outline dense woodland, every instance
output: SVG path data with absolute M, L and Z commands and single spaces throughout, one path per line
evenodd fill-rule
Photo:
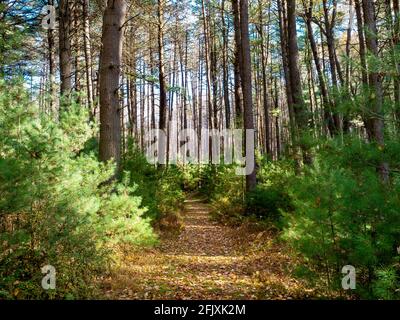
M 146 252 L 178 243 L 187 222 L 194 218 L 185 206 L 185 200 L 200 199 L 209 210 L 210 228 L 223 226 L 243 243 L 256 246 L 260 256 L 241 270 L 244 278 L 251 269 L 257 279 L 249 288 L 261 288 L 253 294 L 223 295 L 225 286 L 216 297 L 260 299 L 283 298 L 400 299 L 400 17 L 399 0 L 76 0 L 0 0 L 0 299 L 74 299 L 107 297 L 105 280 L 126 261 L 142 259 Z M 223 158 L 187 163 L 188 153 L 180 151 L 190 137 L 179 134 L 185 129 L 191 129 L 199 152 L 201 143 L 208 143 L 210 151 L 216 143 L 201 135 L 202 130 L 254 129 L 255 148 L 241 152 L 256 161 L 255 169 L 246 176 L 237 175 L 238 164 L 224 164 Z M 111 298 L 183 298 L 186 293 L 180 289 L 153 285 L 158 294 L 141 295 L 140 289 L 129 289 L 130 296 L 115 295 Z M 162 129 L 166 136 L 166 147 L 157 154 L 165 163 L 151 164 L 145 156 L 149 146 L 162 138 L 147 139 L 151 129 Z M 53 265 L 57 272 L 57 284 L 54 290 L 43 290 L 41 267 Z M 355 290 L 344 290 L 342 267 L 351 265 L 355 267 L 357 284 Z M 287 276 L 300 286 L 293 296 L 284 282 Z M 279 267 L 279 271 L 254 269 L 263 262 Z M 216 146 L 222 150 L 230 141 L 223 138 Z M 203 299 L 214 297 L 213 292 L 204 291 Z M 151 274 L 142 273 L 140 281 L 145 281 Z M 287 260 L 275 260 L 277 252 Z M 270 255 L 270 245 L 277 249 Z

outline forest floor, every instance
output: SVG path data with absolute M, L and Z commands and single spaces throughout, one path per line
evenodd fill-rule
M 297 299 L 312 298 L 315 294 L 314 290 L 308 288 L 301 282 L 289 275 L 293 268 L 293 258 L 289 258 L 281 244 L 274 240 L 275 236 L 271 233 L 266 231 L 254 230 L 248 226 L 234 227 L 227 226 L 213 220 L 210 215 L 211 207 L 199 198 L 190 198 L 186 201 L 182 215 L 183 225 L 179 233 L 164 232 L 160 234 L 160 243 L 157 247 L 150 249 L 143 249 L 121 253 L 118 265 L 107 278 L 102 281 L 105 299 L 237 299 L 241 300 L 252 299 Z

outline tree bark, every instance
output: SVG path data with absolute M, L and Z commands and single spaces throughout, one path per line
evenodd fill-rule
M 60 70 L 60 74 L 61 84 L 60 88 L 61 96 L 69 96 L 72 91 L 72 84 L 73 68 L 72 61 L 71 38 L 70 26 L 71 24 L 71 11 L 70 4 L 69 0 L 59 0 L 59 48 Z
M 223 48 L 223 90 L 225 110 L 225 124 L 226 128 L 230 128 L 231 120 L 231 115 L 229 95 L 229 81 L 228 58 L 228 29 L 226 25 L 225 16 L 225 0 L 222 0 L 221 14 L 222 26 Z
M 360 0 L 354 0 L 356 14 L 357 20 L 357 28 L 359 40 L 359 50 L 361 67 L 362 77 L 362 82 L 364 86 L 368 86 L 368 80 L 367 69 L 366 60 L 365 45 L 364 32 L 363 19 Z
M 240 70 L 241 66 L 243 63 L 241 38 L 240 27 L 239 0 L 232 0 L 232 11 L 234 19 L 234 30 L 235 46 L 234 69 L 234 84 L 235 106 L 235 112 L 236 122 L 241 122 L 241 120 L 243 113 L 242 88 Z
M 293 106 L 296 123 L 299 133 L 304 134 L 306 133 L 308 126 L 308 117 L 305 103 L 303 98 L 302 89 L 302 84 L 299 65 L 299 54 L 297 41 L 296 18 L 296 0 L 287 0 L 288 33 L 288 43 L 289 69 L 291 90 L 293 101 Z M 304 163 L 309 164 L 312 162 L 308 149 L 302 142 L 300 146 L 303 152 L 303 157 Z
M 83 28 L 84 46 L 85 66 L 86 80 L 87 102 L 88 108 L 90 113 L 93 120 L 93 99 L 94 101 L 93 92 L 93 72 L 92 63 L 91 46 L 90 31 L 89 8 L 89 0 L 83 0 Z
M 263 5 L 261 0 L 258 1 L 259 19 L 260 24 L 259 29 L 259 33 L 261 42 L 260 47 L 261 45 L 261 57 L 262 79 L 263 101 L 264 116 L 265 122 L 265 141 L 266 151 L 269 156 L 272 156 L 271 144 L 270 115 L 270 109 L 268 92 L 267 81 L 267 74 L 266 69 L 267 57 L 264 46 L 265 39 L 264 34 L 263 8 Z
M 328 128 L 329 132 L 333 135 L 335 134 L 335 125 L 333 119 L 331 115 L 331 107 L 325 80 L 317 47 L 316 42 L 314 36 L 312 25 L 312 0 L 311 0 L 308 8 L 305 8 L 305 20 L 307 28 L 307 35 L 309 40 L 318 77 L 324 111 L 324 119 Z
M 289 117 L 290 131 L 293 141 L 296 134 L 295 126 L 296 127 L 294 115 L 293 104 L 293 97 L 291 87 L 291 82 L 289 68 L 288 38 L 286 18 L 285 17 L 285 7 L 282 3 L 281 0 L 277 0 L 278 2 L 279 29 L 280 39 L 280 43 L 282 54 L 282 63 L 284 75 L 287 103 Z
M 333 85 L 334 95 L 339 92 L 339 87 L 337 78 L 338 70 L 336 62 L 335 42 L 334 33 L 334 29 L 336 17 L 336 6 L 337 4 L 335 0 L 333 2 L 333 9 L 329 9 L 327 4 L 327 0 L 323 0 L 324 21 L 325 29 L 325 34 L 327 42 L 329 63 L 330 67 L 332 83 Z M 337 105 L 334 97 L 332 103 L 332 109 L 334 125 L 334 129 L 333 133 L 335 134 L 339 133 L 341 127 L 341 123 L 339 115 L 337 111 Z M 332 16 L 330 17 L 329 13 L 331 10 Z
M 164 12 L 165 0 L 158 0 L 158 43 L 159 65 L 159 74 L 160 96 L 160 102 L 159 129 L 166 132 L 167 124 L 167 97 L 165 76 L 164 55 L 164 34 L 163 36 L 164 28 Z M 159 151 L 158 149 L 159 157 L 159 161 L 163 164 L 165 164 L 167 152 L 166 147 L 162 142 L 160 136 L 159 141 Z
M 304 101 L 302 93 L 302 83 L 300 74 L 299 61 L 299 54 L 297 41 L 296 20 L 296 0 L 287 0 L 288 31 L 288 57 L 291 88 L 292 95 L 296 120 L 299 127 L 307 124 L 307 120 Z
M 385 146 L 384 141 L 384 130 L 383 113 L 382 111 L 383 105 L 382 76 L 377 71 L 369 69 L 368 72 L 370 88 L 370 100 L 372 105 L 372 109 L 369 116 L 372 126 L 372 141 L 377 143 L 380 149 L 383 150 Z M 378 35 L 377 31 L 374 6 L 373 2 L 369 0 L 362 0 L 365 24 L 366 46 L 367 48 L 374 57 L 378 59 L 379 55 L 377 35 Z M 382 162 L 378 169 L 382 182 L 386 184 L 389 182 L 389 166 L 387 162 Z
M 123 26 L 125 19 L 127 8 L 125 0 L 108 0 L 103 19 L 102 45 L 100 67 L 100 159 L 105 162 L 113 159 L 119 166 L 121 157 L 121 130 L 119 100 L 119 88 L 122 58 L 123 38 Z
M 73 36 L 73 43 L 74 77 L 74 91 L 78 93 L 81 91 L 80 72 L 80 48 L 81 50 L 80 43 L 81 30 L 80 26 L 81 14 L 80 10 L 81 10 L 80 2 L 76 2 L 73 6 L 73 29 L 71 33 Z M 76 98 L 76 100 L 79 104 L 81 98 L 79 94 Z
M 53 31 L 50 27 L 47 32 L 48 46 L 48 51 L 49 73 L 49 107 L 50 113 L 54 112 L 55 110 L 54 105 L 55 107 L 55 73 L 56 69 L 55 62 L 55 55 L 54 51 L 55 47 L 54 30 Z M 54 5 L 54 0 L 48 0 L 48 5 Z
M 243 96 L 244 116 L 244 128 L 247 130 L 254 130 L 254 117 L 253 112 L 252 89 L 251 61 L 250 48 L 249 33 L 248 10 L 248 0 L 240 0 L 240 26 L 241 36 L 242 52 L 243 62 L 241 72 Z M 256 170 L 254 169 L 252 173 L 246 176 L 246 192 L 252 191 L 255 188 L 257 183 L 256 178 Z M 255 162 L 255 154 L 253 149 L 250 154 L 246 154 L 246 159 Z
M 394 78 L 394 89 L 395 105 L 395 109 L 397 124 L 397 129 L 400 133 L 400 65 L 399 60 L 396 56 L 396 54 L 394 51 L 395 61 L 394 61 L 396 72 Z M 399 0 L 393 0 L 394 25 L 393 30 L 393 45 L 395 51 L 399 47 L 400 41 L 400 17 Z

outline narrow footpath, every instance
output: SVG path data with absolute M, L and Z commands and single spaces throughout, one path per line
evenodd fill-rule
M 226 226 L 212 220 L 210 216 L 210 206 L 198 198 L 190 198 L 185 203 L 185 208 L 183 214 L 183 226 L 179 235 L 165 237 L 161 236 L 160 245 L 155 248 L 142 250 L 124 255 L 118 267 L 104 283 L 105 298 L 110 299 L 241 299 L 297 299 L 311 297 L 313 292 L 307 289 L 297 280 L 289 276 L 291 264 L 287 255 L 283 254 L 281 248 L 276 243 L 273 236 L 265 232 L 251 232 L 243 227 L 237 228 Z

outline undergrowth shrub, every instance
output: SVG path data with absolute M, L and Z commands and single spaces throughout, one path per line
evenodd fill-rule
M 314 165 L 304 166 L 300 174 L 296 174 L 295 163 L 285 159 L 275 162 L 259 158 L 258 187 L 244 197 L 244 177 L 236 176 L 234 166 L 204 166 L 200 172 L 202 192 L 209 197 L 218 218 L 231 220 L 240 223 L 252 217 L 277 226 L 281 229 L 281 238 L 302 257 L 301 262 L 296 273 L 312 282 L 329 295 L 345 294 L 341 285 L 343 266 L 352 265 L 356 270 L 356 290 L 349 293 L 363 298 L 400 299 L 400 255 L 398 251 L 400 244 L 400 143 L 395 140 L 388 140 L 384 151 L 372 143 L 368 143 L 358 138 L 349 136 L 339 139 L 314 143 Z M 387 185 L 382 184 L 376 169 L 382 161 L 388 162 L 391 169 L 391 183 Z
M 290 193 L 295 210 L 285 214 L 286 226 L 282 237 L 294 248 L 302 254 L 309 270 L 308 275 L 315 275 L 314 280 L 321 277 L 329 288 L 340 290 L 342 277 L 341 270 L 344 265 L 351 265 L 356 268 L 357 278 L 357 287 L 356 292 L 359 296 L 367 298 L 399 298 L 399 256 L 396 249 L 399 245 L 400 233 L 400 188 L 398 174 L 392 171 L 392 184 L 383 186 L 375 169 L 383 158 L 389 161 L 392 168 L 398 167 L 400 160 L 393 150 L 398 149 L 399 143 L 389 143 L 385 154 L 373 144 L 368 144 L 356 138 L 347 137 L 344 143 L 336 141 L 326 143 L 317 153 L 314 166 L 306 170 L 304 175 L 294 178 L 290 186 Z
M 45 299 L 58 298 L 73 299 L 93 296 L 96 292 L 94 285 L 96 275 L 105 270 L 111 261 L 112 250 L 115 245 L 126 243 L 137 245 L 153 244 L 156 240 L 148 219 L 142 217 L 145 211 L 141 204 L 141 198 L 132 196 L 136 186 L 128 184 L 129 175 L 120 183 L 106 184 L 114 174 L 114 164 L 101 164 L 92 153 L 82 152 L 88 140 L 95 135 L 97 128 L 95 124 L 87 122 L 88 114 L 85 109 L 73 103 L 61 116 L 59 121 L 55 121 L 49 116 L 38 112 L 35 104 L 30 102 L 25 90 L 19 85 L 8 86 L 1 81 L 0 89 L 0 180 L 0 298 L 11 299 Z M 56 270 L 56 290 L 45 291 L 41 286 L 43 275 L 40 269 L 46 265 L 54 266 Z
M 236 174 L 237 165 L 214 166 L 205 166 L 202 170 L 201 177 L 202 193 L 208 196 L 214 208 L 214 213 L 220 218 L 238 222 L 242 222 L 249 218 L 256 221 L 264 220 L 268 220 L 278 224 L 281 216 L 281 211 L 288 211 L 293 209 L 287 186 L 293 174 L 292 164 L 289 162 L 273 162 L 269 161 L 265 158 L 261 158 L 256 161 L 260 164 L 257 177 L 258 183 L 256 189 L 246 194 L 245 191 L 245 176 L 240 176 Z
M 156 220 L 159 216 L 159 213 L 156 196 L 158 183 L 158 174 L 155 168 L 147 162 L 146 158 L 131 138 L 128 142 L 127 152 L 124 157 L 122 166 L 125 171 L 129 172 L 132 184 L 138 186 L 135 190 L 135 194 L 141 197 L 143 202 L 148 210 L 144 215 Z
M 281 215 L 281 210 L 285 210 L 289 211 L 292 207 L 291 202 L 289 195 L 282 190 L 278 188 L 259 185 L 256 189 L 250 192 L 246 195 L 246 199 L 247 215 L 253 216 L 260 220 L 267 219 L 273 221 L 278 221 Z
M 244 196 L 244 177 L 236 174 L 236 165 L 219 165 L 217 166 L 203 166 L 201 174 L 201 186 L 200 190 L 209 200 L 213 208 L 213 213 L 217 219 L 224 220 L 229 220 L 230 222 L 237 223 L 242 221 L 244 217 L 243 213 L 245 209 Z
M 269 161 L 265 158 L 259 159 L 260 165 L 257 178 L 258 182 L 256 189 L 246 195 L 246 200 L 247 214 L 255 217 L 261 220 L 268 220 L 275 223 L 279 223 L 282 211 L 288 212 L 293 210 L 293 206 L 288 191 L 288 186 L 294 174 L 293 165 L 291 162 L 285 161 L 275 162 Z
M 183 177 L 181 168 L 177 166 L 171 166 L 164 170 L 159 173 L 159 177 L 157 191 L 156 195 L 157 201 L 161 214 L 173 213 L 177 210 L 182 209 L 184 204 L 185 196 L 183 189 Z
M 199 165 L 187 165 L 182 168 L 183 189 L 187 192 L 189 192 L 193 193 L 198 191 L 201 186 L 202 180 L 201 174 L 203 170 L 203 166 Z
M 123 168 L 130 173 L 132 183 L 137 186 L 134 193 L 142 198 L 144 204 L 148 210 L 145 216 L 150 218 L 154 221 L 163 224 L 170 224 L 170 228 L 179 227 L 180 212 L 183 208 L 185 197 L 183 185 L 183 173 L 182 169 L 176 166 L 171 166 L 162 169 L 158 169 L 149 163 L 141 150 L 132 142 L 129 142 L 128 151 L 125 157 Z

